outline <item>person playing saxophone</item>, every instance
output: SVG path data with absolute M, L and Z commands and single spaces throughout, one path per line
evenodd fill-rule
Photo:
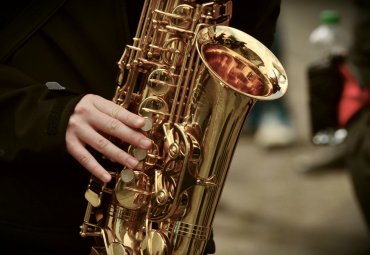
M 122 54 L 122 45 L 129 43 L 137 22 L 137 16 L 141 9 L 140 1 L 109 0 L 103 1 L 61 0 L 37 1 L 16 0 L 7 2 L 2 6 L 0 18 L 0 74 L 0 117 L 1 121 L 0 144 L 0 244 L 1 254 L 88 254 L 92 240 L 80 238 L 78 230 L 85 208 L 81 204 L 90 173 L 106 184 L 112 177 L 97 159 L 101 154 L 110 160 L 129 167 L 136 167 L 138 160 L 114 144 L 108 137 L 112 137 L 145 150 L 152 146 L 152 141 L 141 132 L 144 122 L 143 118 L 111 102 L 115 86 L 117 56 Z M 237 27 L 255 37 L 267 46 L 271 45 L 280 8 L 280 0 L 268 1 L 235 1 L 234 6 L 236 10 L 246 9 L 248 16 L 242 11 L 235 12 L 232 23 Z M 207 252 L 214 252 L 212 241 Z

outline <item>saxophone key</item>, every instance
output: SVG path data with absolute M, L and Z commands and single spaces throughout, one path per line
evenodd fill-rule
M 115 189 L 115 195 L 118 202 L 122 207 L 129 209 L 136 210 L 146 206 L 148 202 L 148 198 L 151 194 L 149 191 L 149 177 L 141 171 L 134 171 L 129 169 L 125 169 L 121 171 L 121 175 L 117 183 Z M 131 175 L 128 173 L 132 171 L 133 177 L 130 182 L 125 182 L 122 178 L 122 174 L 126 179 L 126 174 Z M 127 170 L 128 172 L 122 173 Z
M 153 126 L 153 122 L 152 119 L 148 118 L 149 117 L 144 117 L 145 123 L 143 127 L 141 129 L 146 132 L 151 130 Z
M 147 150 L 142 149 L 138 148 L 133 148 L 132 150 L 132 154 L 138 161 L 142 161 L 146 158 L 148 154 Z
M 125 184 L 129 184 L 133 182 L 135 178 L 135 177 L 134 173 L 132 169 L 123 169 L 120 174 L 121 179 Z

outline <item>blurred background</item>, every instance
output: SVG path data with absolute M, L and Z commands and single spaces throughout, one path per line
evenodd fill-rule
M 370 245 L 364 222 L 353 193 L 349 176 L 346 167 L 338 159 L 332 164 L 329 156 L 323 152 L 322 146 L 312 145 L 311 136 L 307 87 L 307 68 L 314 55 L 314 50 L 309 42 L 310 33 L 320 24 L 320 12 L 327 9 L 336 10 L 341 14 L 341 25 L 350 37 L 354 12 L 350 1 L 342 0 L 282 0 L 282 11 L 279 20 L 279 56 L 287 72 L 289 81 L 289 89 L 284 99 L 286 131 L 275 135 L 282 139 L 276 141 L 278 146 L 270 146 L 266 137 L 271 133 L 271 129 L 263 135 L 259 134 L 262 127 L 247 128 L 239 141 L 215 218 L 214 227 L 217 254 L 274 255 L 361 255 L 370 254 Z

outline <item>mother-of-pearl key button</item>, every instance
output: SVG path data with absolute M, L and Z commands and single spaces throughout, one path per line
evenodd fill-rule
M 147 151 L 143 149 L 138 148 L 134 148 L 132 152 L 132 154 L 137 160 L 141 161 L 145 159 L 147 155 Z
M 129 169 L 126 169 L 122 170 L 120 174 L 121 180 L 125 183 L 130 183 L 134 180 L 135 176 L 133 170 Z
M 151 130 L 153 125 L 152 119 L 148 118 L 149 117 L 144 117 L 145 123 L 143 127 L 141 129 L 146 132 L 147 131 Z

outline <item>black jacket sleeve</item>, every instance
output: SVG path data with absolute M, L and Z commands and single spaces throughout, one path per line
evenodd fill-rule
M 28 159 L 53 162 L 53 157 L 59 161 L 62 154 L 67 155 L 65 148 L 65 132 L 69 117 L 77 103 L 84 94 L 91 93 L 98 94 L 108 99 L 114 93 L 117 70 L 116 63 L 122 53 L 124 43 L 128 36 L 125 17 L 125 8 L 122 1 L 90 1 L 88 5 L 83 1 L 68 1 L 59 8 L 53 7 L 41 12 L 48 20 L 36 20 L 39 8 L 25 6 L 22 10 L 22 15 L 14 13 L 13 18 L 8 18 L 8 26 L 0 26 L 0 37 L 6 34 L 7 40 L 0 40 L 0 140 L 0 169 L 2 163 L 28 161 Z M 7 49 L 6 41 L 12 46 L 17 41 L 17 49 L 11 49 L 11 54 L 1 54 Z M 58 82 L 61 86 L 46 86 L 46 82 Z M 18 29 L 27 25 L 29 29 Z M 42 0 L 37 7 L 43 7 Z
M 57 85 L 48 87 L 44 84 L 35 81 L 17 69 L 4 65 L 0 65 L 0 114 L 2 122 L 0 129 L 0 160 L 9 161 L 16 159 L 23 160 L 23 152 L 28 152 L 30 157 L 43 159 L 47 155 L 56 155 L 65 152 L 64 140 L 65 131 L 69 116 L 81 96 L 69 90 Z

